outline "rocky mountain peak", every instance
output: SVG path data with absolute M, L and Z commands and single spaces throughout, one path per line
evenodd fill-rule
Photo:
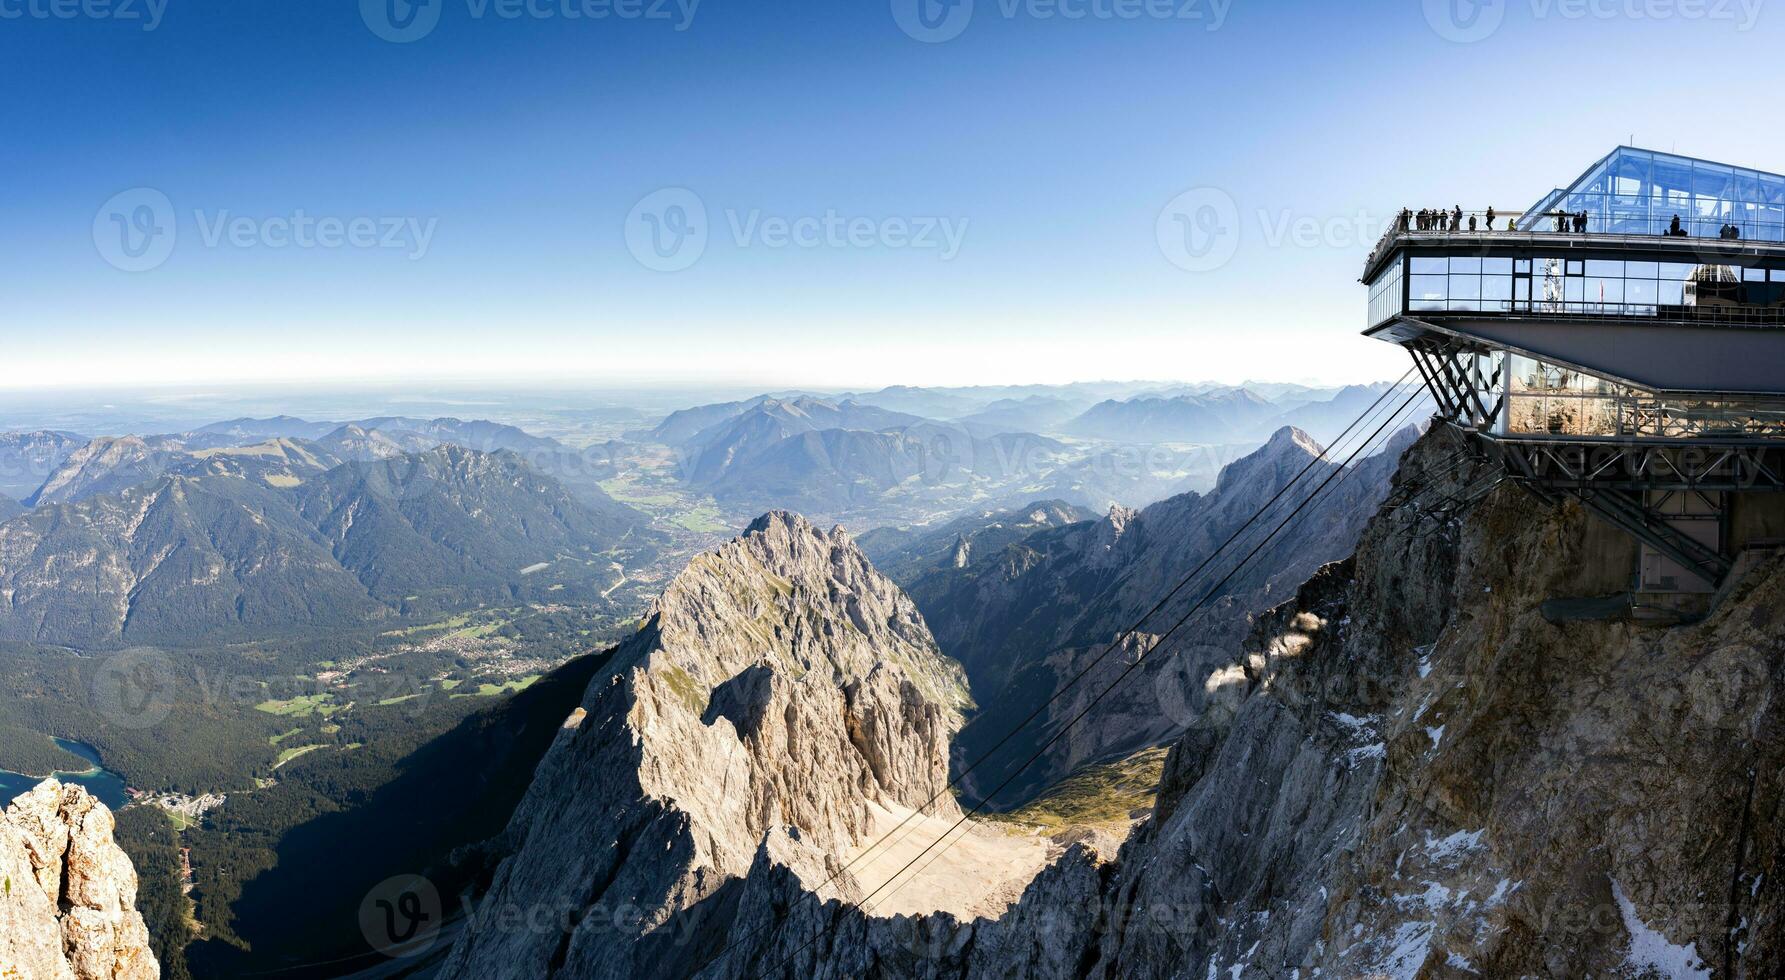
M 160 975 L 144 922 L 136 907 L 137 875 L 128 858 L 113 840 L 114 821 L 110 811 L 79 786 L 61 784 L 52 778 L 16 799 L 0 818 L 0 975 L 38 980 L 150 980 Z
M 948 748 L 968 701 L 961 667 L 942 656 L 911 599 L 875 569 L 845 531 L 821 531 L 800 515 L 773 511 L 756 520 L 737 539 L 697 557 L 663 590 L 638 634 L 615 650 L 584 696 L 582 720 L 558 738 L 498 847 L 506 853 L 482 907 L 545 902 L 577 909 L 632 907 L 641 911 L 636 927 L 617 930 L 611 917 L 593 916 L 566 936 L 469 929 L 448 960 L 443 976 L 642 976 L 665 926 L 726 902 L 771 834 L 786 832 L 821 864 L 840 870 L 842 857 L 869 837 L 885 813 L 923 809 L 945 818 L 960 812 L 946 788 Z M 845 874 L 826 890 L 843 895 L 855 886 Z
M 1312 460 L 1324 455 L 1325 449 L 1305 432 L 1293 426 L 1284 426 L 1276 431 L 1264 446 L 1224 468 L 1217 479 L 1216 494 L 1238 495 L 1244 487 L 1280 487 Z
M 1274 432 L 1266 444 L 1266 450 L 1274 454 L 1288 453 L 1315 456 L 1322 454 L 1325 450 L 1312 436 L 1296 426 L 1283 426 Z

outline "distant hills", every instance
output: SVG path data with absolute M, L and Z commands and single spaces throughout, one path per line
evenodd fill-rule
M 644 530 L 586 507 L 555 481 L 534 472 L 513 452 L 485 453 L 447 444 L 430 451 L 382 460 L 342 463 L 291 489 L 218 473 L 166 475 L 115 494 L 97 494 L 73 503 L 46 503 L 0 526 L 0 590 L 11 598 L 0 610 L 0 639 L 87 647 L 134 643 L 176 644 L 359 625 L 404 611 L 466 603 L 534 599 L 591 600 L 614 579 L 613 550 Z
M 0 432 L 0 493 L 16 500 L 22 500 L 34 494 L 48 475 L 70 455 L 88 442 L 86 438 L 69 432 L 55 431 Z
M 688 433 L 696 421 L 710 423 L 682 437 L 676 447 L 681 478 L 733 510 L 744 511 L 782 507 L 829 515 L 881 508 L 924 507 L 976 492 L 995 492 L 1034 479 L 1067 451 L 1058 441 L 1030 433 L 976 434 L 971 428 L 847 400 L 835 403 L 809 395 L 785 399 L 771 397 L 704 407 L 670 416 L 652 432 L 666 434 Z
M 1198 395 L 1182 395 L 1168 398 L 1148 396 L 1124 401 L 1110 400 L 1097 404 L 1064 426 L 1070 434 L 1119 442 L 1164 442 L 1209 443 L 1236 441 L 1236 437 L 1249 437 L 1281 411 L 1274 403 L 1244 388 Z
M 114 493 L 164 475 L 234 474 L 289 484 L 346 462 L 381 459 L 421 452 L 448 444 L 484 452 L 508 451 L 521 455 L 535 469 L 559 479 L 587 505 L 624 519 L 643 520 L 604 494 L 597 482 L 612 473 L 611 462 L 588 458 L 551 439 L 532 435 L 514 426 L 482 420 L 385 416 L 340 423 L 310 421 L 290 416 L 232 419 L 176 434 L 87 438 L 63 432 L 0 433 L 0 489 L 0 494 L 12 495 L 28 506 L 75 502 L 99 494 Z
M 1207 491 L 1220 467 L 1288 425 L 1330 442 L 1382 392 L 1384 384 L 1331 390 L 1284 383 L 1157 385 L 1135 383 L 940 389 L 903 387 L 830 398 L 807 394 L 771 395 L 682 409 L 632 439 L 671 446 L 676 454 L 676 472 L 690 489 L 708 494 L 732 514 L 783 506 L 834 518 L 882 524 L 1053 497 L 1101 512 L 1113 504 L 1141 505 L 1187 491 Z
M 1302 428 L 1318 439 L 1334 436 L 1387 387 L 1385 383 L 1325 389 L 1290 383 L 1248 382 L 1239 386 L 1195 385 L 1093 384 L 942 389 L 901 387 L 837 396 L 771 395 L 674 411 L 653 429 L 634 434 L 632 438 L 674 446 L 717 450 L 717 457 L 695 462 L 687 469 L 694 482 L 710 481 L 724 464 L 729 447 L 722 439 L 749 434 L 767 442 L 799 432 L 834 428 L 877 431 L 939 421 L 954 425 L 979 438 L 1008 433 L 1035 433 L 1128 444 L 1260 444 L 1285 424 Z
M 1011 432 L 1059 432 L 1093 403 L 1084 399 L 1046 395 L 1032 395 L 1022 398 L 1000 399 L 970 414 L 960 417 L 957 421 L 975 434 L 984 435 Z
M 738 465 L 756 459 L 781 442 L 799 434 L 832 430 L 877 431 L 923 424 L 923 418 L 850 402 L 832 403 L 808 396 L 791 400 L 763 399 L 693 434 L 683 442 L 685 479 L 697 484 L 708 484 L 720 479 Z

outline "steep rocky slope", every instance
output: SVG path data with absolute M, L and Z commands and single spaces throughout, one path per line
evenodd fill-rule
M 962 567 L 943 567 L 918 576 L 907 585 L 946 653 L 964 663 L 982 711 L 959 739 L 958 760 L 979 759 L 1033 710 L 1087 669 L 1092 671 L 1035 724 L 1044 731 L 1075 715 L 1127 665 L 1123 655 L 1101 656 L 1134 623 L 1144 623 L 1130 648 L 1142 651 L 1186 615 L 1192 615 L 1164 655 L 1154 657 L 997 799 L 1002 804 L 1022 800 L 1083 764 L 1117 758 L 1169 739 L 1185 721 L 1180 705 L 1161 702 L 1160 690 L 1191 676 L 1200 677 L 1229 660 L 1252 615 L 1278 603 L 1319 566 L 1350 554 L 1368 518 L 1385 496 L 1400 453 L 1416 436 L 1411 428 L 1397 436 L 1380 455 L 1357 461 L 1347 473 L 1300 430 L 1282 429 L 1265 446 L 1225 467 L 1213 492 L 1177 496 L 1139 511 L 1116 508 L 1103 519 L 1031 534 L 994 558 Z M 989 793 L 1029 757 L 1031 744 L 1023 740 L 983 762 L 963 784 L 971 796 Z M 1303 475 L 1256 524 L 1211 562 L 1217 549 L 1305 470 Z M 1280 536 L 1269 534 L 1324 482 L 1326 487 Z M 1207 562 L 1204 572 L 1149 616 L 1175 585 Z M 1256 557 L 1228 582 L 1221 579 L 1241 558 L 1262 545 Z
M 913 605 L 840 530 L 821 532 L 799 517 L 777 512 L 758 520 L 738 539 L 698 558 L 668 586 L 637 636 L 620 647 L 591 684 L 581 708 L 539 766 L 534 783 L 496 847 L 504 859 L 442 973 L 450 977 L 629 977 L 685 973 L 727 925 L 746 875 L 762 853 L 783 852 L 804 865 L 829 869 L 811 882 L 817 888 L 876 826 L 876 813 L 923 809 L 946 818 L 960 813 L 945 788 L 948 746 L 968 702 L 960 667 L 942 657 Z M 503 928 L 509 909 L 552 909 L 563 928 Z
M 97 438 L 68 454 L 44 480 L 41 486 L 23 502 L 32 506 L 74 502 L 100 494 L 115 493 L 148 481 L 168 472 L 182 456 L 177 450 L 149 443 L 135 436 Z
M 1600 561 L 1626 545 L 1574 506 L 1549 508 L 1515 487 L 1503 485 L 1457 520 L 1431 513 L 1430 502 L 1461 492 L 1480 473 L 1455 466 L 1443 431 L 1428 436 L 1404 459 L 1398 481 L 1433 491 L 1374 519 L 1353 558 L 1321 569 L 1288 601 L 1261 618 L 1229 667 L 1191 681 L 1189 730 L 1172 749 L 1153 815 L 1106 866 L 1077 850 L 1047 870 L 1002 920 L 964 924 L 949 916 L 870 921 L 837 905 L 795 904 L 788 929 L 735 929 L 738 944 L 712 971 L 723 976 L 1200 977 L 1773 977 L 1785 967 L 1785 893 L 1778 881 L 1785 782 L 1785 726 L 1778 683 L 1785 660 L 1785 554 L 1749 554 L 1704 622 L 1670 627 L 1624 621 L 1552 622 L 1542 612 L 1546 599 L 1595 593 L 1617 579 Z M 739 908 L 739 921 L 777 921 L 811 871 L 763 859 Z
M 860 536 L 857 541 L 879 570 L 903 586 L 938 570 L 963 568 L 973 563 L 995 559 L 1004 549 L 1043 530 L 1096 519 L 1097 514 L 1061 500 L 1038 500 L 1016 509 L 980 511 L 937 525 L 903 528 L 891 527 L 875 529 Z
M 10 980 L 147 980 L 159 976 L 159 967 L 149 947 L 149 934 L 135 906 L 137 878 L 129 860 L 113 839 L 113 815 L 82 788 L 49 780 L 15 800 L 0 816 L 0 976 Z

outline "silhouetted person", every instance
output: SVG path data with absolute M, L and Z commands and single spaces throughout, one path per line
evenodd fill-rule
M 1486 226 L 1486 230 L 1491 231 L 1493 230 L 1496 218 L 1496 213 L 1493 207 L 1489 206 L 1486 211 L 1485 216 Z
M 1562 233 L 1566 231 L 1565 214 L 1560 211 L 1554 212 L 1555 232 Z
M 1672 218 L 1667 235 L 1674 236 L 1684 236 L 1685 234 L 1681 224 L 1681 217 L 1676 213 Z
M 1468 227 L 1469 231 L 1474 232 L 1477 230 L 1477 218 L 1473 215 L 1468 216 Z
M 1463 212 L 1458 204 L 1453 211 L 1451 222 L 1451 231 L 1461 231 Z

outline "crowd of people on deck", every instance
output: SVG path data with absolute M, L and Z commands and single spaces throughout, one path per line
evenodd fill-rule
M 1493 231 L 1499 216 L 1492 206 L 1480 214 L 1481 224 L 1476 213 L 1466 212 L 1459 205 L 1449 209 L 1402 209 L 1396 217 L 1393 232 L 1400 233 L 1412 231 L 1429 232 Z M 1547 213 L 1557 233 L 1587 234 L 1590 226 L 1590 213 L 1584 210 L 1571 212 L 1558 210 Z M 1690 233 L 1684 228 L 1680 215 L 1674 214 L 1668 228 L 1660 234 L 1669 237 L 1688 237 Z M 1719 228 L 1718 237 L 1724 240 L 1741 240 L 1741 228 L 1731 222 Z M 1517 216 L 1507 219 L 1505 231 L 1517 231 Z M 1388 239 L 1390 233 L 1385 233 L 1384 240 Z
M 1395 229 L 1400 232 L 1453 232 L 1485 230 L 1492 231 L 1499 216 L 1492 206 L 1479 216 L 1484 224 L 1478 224 L 1478 214 L 1465 212 L 1459 205 L 1450 209 L 1402 209 L 1396 217 Z M 1587 234 L 1590 226 L 1590 214 L 1586 210 L 1571 212 L 1558 210 L 1548 213 L 1556 233 Z M 1672 216 L 1670 227 L 1662 234 L 1672 237 L 1687 237 L 1689 233 L 1683 228 L 1680 215 Z M 1736 224 L 1725 224 L 1719 230 L 1719 238 L 1726 240 L 1741 240 L 1741 230 Z M 1507 232 L 1516 230 L 1516 218 L 1507 220 Z
M 1398 213 L 1391 228 L 1385 231 L 1376 246 L 1378 252 L 1389 244 L 1396 235 L 1413 231 L 1438 233 L 1485 230 L 1494 232 L 1496 221 L 1501 217 L 1491 205 L 1480 214 L 1481 224 L 1476 213 L 1466 212 L 1458 205 L 1448 209 L 1421 209 L 1417 211 L 1404 208 Z M 1557 210 L 1547 213 L 1557 233 L 1587 234 L 1590 227 L 1590 213 L 1584 210 L 1572 212 Z M 1668 228 L 1661 235 L 1673 237 L 1687 237 L 1690 233 L 1683 227 L 1680 215 L 1674 214 Z M 1726 224 L 1719 230 L 1719 237 L 1726 240 L 1740 240 L 1740 230 L 1735 224 Z M 1518 232 L 1519 214 L 1507 217 L 1505 232 Z

